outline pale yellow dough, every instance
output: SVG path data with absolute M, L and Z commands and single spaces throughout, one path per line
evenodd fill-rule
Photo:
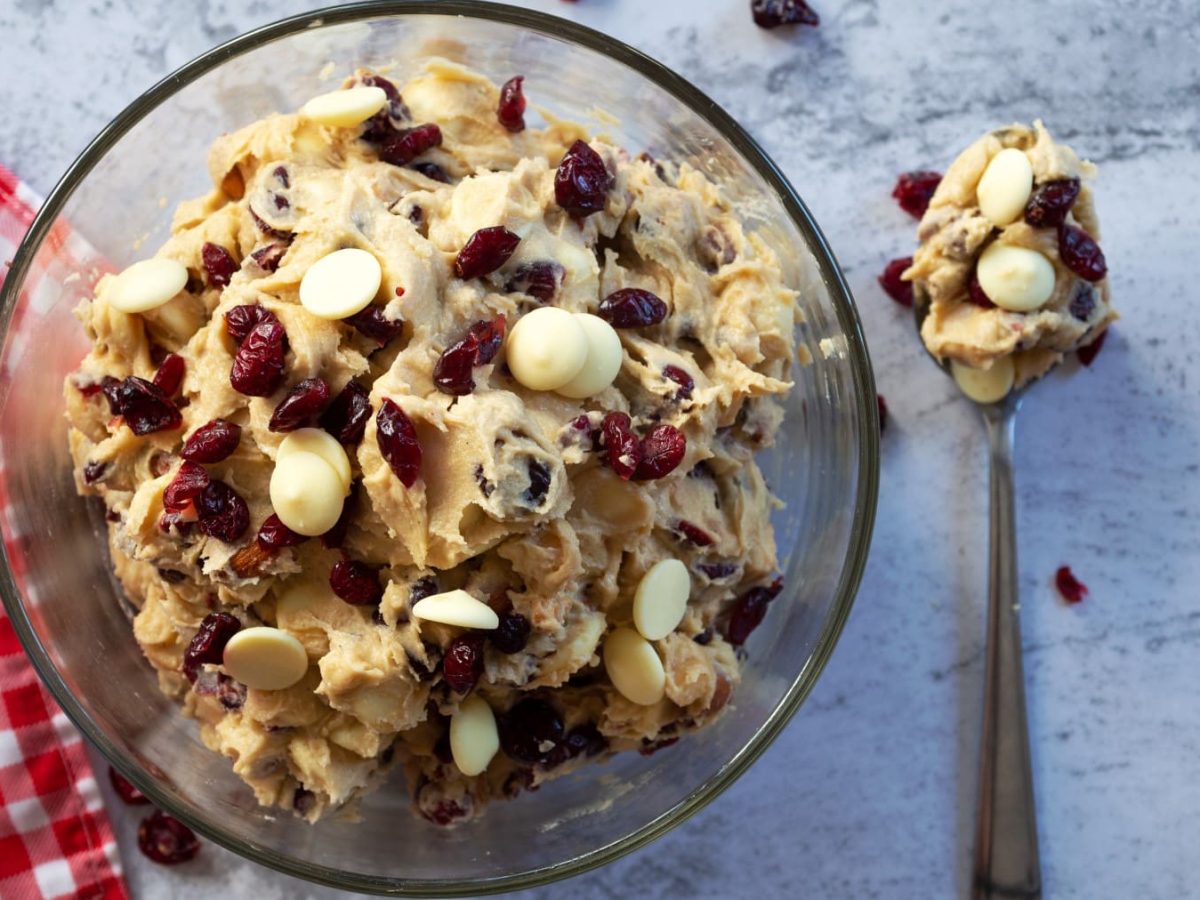
M 199 721 L 204 742 L 230 759 L 262 804 L 283 806 L 313 821 L 380 783 L 387 767 L 402 765 L 418 812 L 444 824 L 477 815 L 491 797 L 511 795 L 583 763 L 529 766 L 499 752 L 481 774 L 469 778 L 434 754 L 461 699 L 442 679 L 439 659 L 461 629 L 411 617 L 412 595 L 463 588 L 500 612 L 514 610 L 533 624 L 526 650 L 509 655 L 486 643 L 484 674 L 474 690 L 501 717 L 516 701 L 534 692 L 557 707 L 568 730 L 591 723 L 615 752 L 642 748 L 706 724 L 719 714 L 739 680 L 739 658 L 720 633 L 734 599 L 778 568 L 769 512 L 774 502 L 752 455 L 772 443 L 795 362 L 795 299 L 770 248 L 744 229 L 714 185 L 688 165 L 634 158 L 601 140 L 591 142 L 614 176 L 606 210 L 577 222 L 556 206 L 553 181 L 558 159 L 582 131 L 564 123 L 512 134 L 497 123 L 498 89 L 488 79 L 449 63 L 436 63 L 402 89 L 413 123 L 439 123 L 445 142 L 420 158 L 443 167 L 451 185 L 381 161 L 359 127 L 326 128 L 292 114 L 274 115 L 216 140 L 209 157 L 214 191 L 179 207 L 172 237 L 156 254 L 188 267 L 188 290 L 164 306 L 137 316 L 117 311 L 105 298 L 106 284 L 78 312 L 94 347 L 65 389 L 79 489 L 107 504 L 112 563 L 137 611 L 133 631 L 166 691 Z M 283 435 L 267 430 L 271 412 L 290 386 L 317 375 L 336 393 L 353 377 L 369 389 L 373 410 L 390 397 L 414 420 L 425 459 L 418 480 L 406 489 L 380 455 L 373 414 L 361 444 L 347 448 L 356 484 L 344 553 L 378 567 L 386 589 L 380 609 L 349 605 L 332 594 L 327 576 L 340 555 L 316 538 L 272 554 L 255 551 L 254 536 L 271 511 L 268 485 Z M 671 311 L 662 326 L 620 332 L 625 356 L 616 383 L 584 401 L 523 388 L 507 373 L 503 354 L 475 371 L 475 392 L 455 398 L 435 389 L 431 372 L 440 354 L 475 322 L 504 314 L 510 326 L 539 302 L 509 285 L 520 265 L 549 259 L 564 268 L 554 305 L 582 314 L 619 287 L 645 287 L 665 300 Z M 633 594 L 646 570 L 666 557 L 682 559 L 691 575 L 691 597 L 679 628 L 654 644 L 667 672 L 664 699 L 639 707 L 616 692 L 601 663 L 605 633 L 632 624 Z M 241 445 L 229 459 L 206 467 L 250 505 L 250 527 L 237 543 L 159 528 L 163 492 L 179 468 L 182 437 L 219 416 L 242 426 Z M 248 626 L 276 626 L 301 641 L 310 665 L 301 681 L 281 691 L 246 690 L 209 664 L 193 686 L 180 672 L 181 658 L 202 619 L 215 609 L 230 612 Z M 299 303 L 300 278 L 322 256 L 346 246 L 370 251 L 383 267 L 377 307 L 405 323 L 403 334 L 383 349 L 343 322 L 315 317 Z M 641 431 L 660 421 L 678 426 L 689 440 L 685 462 L 662 480 L 624 482 L 608 469 L 574 421 L 585 415 L 593 427 L 608 410 L 627 411 Z M 136 437 L 88 387 L 104 377 L 154 376 L 153 346 L 185 358 L 183 429 Z M 235 305 L 258 303 L 277 314 L 289 336 L 284 385 L 270 398 L 244 397 L 229 384 L 234 345 L 222 318 Z M 466 282 L 454 277 L 454 256 L 476 230 L 498 224 L 522 236 L 516 253 L 498 272 Z M 225 247 L 240 267 L 223 291 L 206 283 L 200 255 L 206 241 Z M 676 535 L 682 519 L 710 533 L 712 545 L 697 548 Z M 696 381 L 689 399 L 661 373 L 667 364 L 680 367 Z M 544 498 L 531 495 L 531 464 L 551 473 Z M 277 243 L 283 259 L 269 272 L 252 255 Z M 107 465 L 93 485 L 81 474 L 88 464 Z

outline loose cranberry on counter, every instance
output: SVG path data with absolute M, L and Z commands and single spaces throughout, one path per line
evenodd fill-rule
M 199 516 L 198 527 L 201 532 L 207 535 L 229 543 L 237 541 L 245 532 L 249 526 L 249 513 L 246 501 L 231 487 L 220 480 L 212 480 L 195 499 L 195 506 Z
M 1060 257 L 1067 268 L 1086 281 L 1095 282 L 1104 278 L 1107 272 L 1107 267 L 1104 255 L 1096 241 L 1081 228 L 1061 223 L 1058 230 L 1058 247 Z
M 379 579 L 378 568 L 357 560 L 343 559 L 335 563 L 330 572 L 329 582 L 334 594 L 346 602 L 355 605 L 378 605 L 382 598 L 384 589 Z
M 221 246 L 210 242 L 205 242 L 202 247 L 201 252 L 202 265 L 206 274 L 209 285 L 218 288 L 224 288 L 229 284 L 233 274 L 237 271 L 238 265 L 228 250 Z
M 527 294 L 544 303 L 552 302 L 565 276 L 565 270 L 560 264 L 550 261 L 537 261 L 518 266 L 511 274 L 505 286 L 505 292 L 519 292 Z
M 381 347 L 386 345 L 403 332 L 404 323 L 403 319 L 390 319 L 385 316 L 382 306 L 368 306 L 359 312 L 342 320 L 363 335 L 376 341 Z
M 157 387 L 168 397 L 175 395 L 181 385 L 186 372 L 186 361 L 176 353 L 168 353 L 161 362 L 151 382 Z
M 1082 365 L 1086 366 L 1090 366 L 1096 356 L 1101 350 L 1106 338 L 1108 332 L 1107 329 L 1102 332 L 1090 343 L 1079 348 L 1076 353 Z
M 891 195 L 896 199 L 901 208 L 915 218 L 921 218 L 927 210 L 930 201 L 942 178 L 941 173 L 930 171 L 912 171 L 900 175 Z
M 1079 178 L 1069 178 L 1043 182 L 1035 187 L 1025 208 L 1024 217 L 1026 223 L 1034 227 L 1056 227 L 1064 222 L 1066 217 L 1078 196 L 1081 187 Z
M 129 805 L 144 805 L 150 802 L 143 793 L 110 765 L 109 770 L 109 778 L 114 790 L 123 802 Z
M 305 541 L 307 537 L 294 532 L 283 523 L 276 514 L 271 514 L 262 524 L 259 529 L 256 540 L 264 549 L 273 550 L 299 545 Z
M 484 634 L 477 632 L 469 632 L 456 637 L 447 647 L 443 660 L 443 677 L 452 690 L 459 694 L 466 694 L 474 687 L 483 671 Z
M 498 269 L 512 256 L 521 240 L 519 236 L 500 225 L 479 229 L 471 236 L 457 254 L 454 265 L 457 277 L 463 280 L 467 280 L 485 275 Z
M 771 29 L 785 25 L 802 25 L 816 27 L 820 22 L 819 15 L 809 7 L 805 0 L 751 0 L 751 10 L 755 24 L 764 29 Z
M 1055 580 L 1056 586 L 1064 601 L 1070 604 L 1080 603 L 1088 594 L 1088 588 L 1075 577 L 1069 566 L 1062 566 L 1056 570 Z
M 883 434 L 886 430 L 888 419 L 888 407 L 883 394 L 877 394 L 877 403 L 880 433 Z
M 200 848 L 199 842 L 191 829 L 173 817 L 161 811 L 156 810 L 141 821 L 139 826 L 137 838 L 139 848 L 143 854 L 155 862 L 166 865 L 178 864 L 194 859 Z
M 633 432 L 630 416 L 622 412 L 614 411 L 606 415 L 601 426 L 602 442 L 606 451 L 609 464 L 615 473 L 624 480 L 632 478 L 641 461 L 642 453 L 641 442 Z
M 183 656 L 182 671 L 190 682 L 195 682 L 203 664 L 221 664 L 226 643 L 242 628 L 241 622 L 231 614 L 220 612 L 215 612 L 207 615 L 202 621 Z
M 526 102 L 523 92 L 523 76 L 515 76 L 504 83 L 501 89 L 497 114 L 499 122 L 510 132 L 519 132 L 525 129 L 524 114 L 526 107 Z
M 411 420 L 393 400 L 385 398 L 376 417 L 377 441 L 381 455 L 404 486 L 410 488 L 415 483 L 420 471 L 422 454 L 415 427 Z
M 615 328 L 636 328 L 652 326 L 661 323 L 669 313 L 666 303 L 650 291 L 636 288 L 624 288 L 610 294 L 599 304 L 598 315 Z
M 219 417 L 200 427 L 187 438 L 180 453 L 181 457 L 189 462 L 210 464 L 222 461 L 230 456 L 237 448 L 240 442 L 241 426 Z
M 356 445 L 362 440 L 369 417 L 372 410 L 367 389 L 355 380 L 350 380 L 345 385 L 320 418 L 320 426 L 342 443 L 348 445 Z
M 310 377 L 299 382 L 290 390 L 274 409 L 268 425 L 269 430 L 273 432 L 290 432 L 309 425 L 324 409 L 330 399 L 330 389 L 328 383 L 318 377 Z
M 741 646 L 750 635 L 762 622 L 769 604 L 782 590 L 782 579 L 778 579 L 770 585 L 751 588 L 738 599 L 730 615 L 725 631 L 725 640 L 735 647 Z
M 496 649 L 503 653 L 510 654 L 521 652 L 527 644 L 531 631 L 531 624 L 526 616 L 513 612 L 506 612 L 499 615 L 499 626 L 489 634 L 489 638 Z
M 384 139 L 379 148 L 380 159 L 393 165 L 402 166 L 412 162 L 416 157 L 442 144 L 442 135 L 439 127 L 434 124 L 422 124 L 398 132 Z
M 670 364 L 663 368 L 663 376 L 679 386 L 673 398 L 681 401 L 691 398 L 695 385 L 694 379 L 688 372 L 677 366 Z
M 641 457 L 633 476 L 634 480 L 649 480 L 664 477 L 677 467 L 686 454 L 686 436 L 674 426 L 667 424 L 658 424 L 653 427 L 641 441 Z
M 164 391 L 150 381 L 132 375 L 119 382 L 114 379 L 105 379 L 102 388 L 114 414 L 122 417 L 125 423 L 136 435 L 141 436 L 163 430 L 172 430 L 182 426 L 182 415 Z
M 911 308 L 913 304 L 913 288 L 911 283 L 902 279 L 901 274 L 912 265 L 913 257 L 905 257 L 891 260 L 886 266 L 883 272 L 878 278 L 878 282 L 891 299 L 902 306 Z
M 557 167 L 555 178 L 555 195 L 557 204 L 572 216 L 579 219 L 603 210 L 606 204 L 608 192 L 612 184 L 612 178 L 599 154 L 582 140 L 577 140 L 568 150 Z

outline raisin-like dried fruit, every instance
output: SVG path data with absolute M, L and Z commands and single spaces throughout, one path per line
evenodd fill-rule
M 761 624 L 769 604 L 782 591 L 782 579 L 778 579 L 770 585 L 751 588 L 738 599 L 730 615 L 725 631 L 725 640 L 733 646 L 741 646 L 754 630 Z
M 247 396 L 269 396 L 278 388 L 283 379 L 284 360 L 286 351 L 286 334 L 282 325 L 274 314 L 267 312 L 261 321 L 251 329 L 236 353 L 230 373 L 230 381 L 234 389 Z
M 454 265 L 457 277 L 463 280 L 467 280 L 488 274 L 501 267 L 514 253 L 520 241 L 520 237 L 502 226 L 492 226 L 475 231 L 457 254 Z
M 686 436 L 674 426 L 667 424 L 659 424 L 652 427 L 641 443 L 641 459 L 633 476 L 634 480 L 648 480 L 664 477 L 677 467 L 686 453 Z
M 256 540 L 263 547 L 270 550 L 275 550 L 303 543 L 308 538 L 293 531 L 285 525 L 276 514 L 272 513 L 262 524 L 259 529 Z
M 1094 338 L 1089 344 L 1079 347 L 1076 353 L 1082 365 L 1086 366 L 1090 366 L 1095 357 L 1101 349 L 1108 333 L 1106 329 Z
M 882 274 L 878 276 L 878 282 L 891 299 L 905 307 L 911 307 L 913 303 L 913 288 L 911 283 L 902 279 L 901 274 L 912 265 L 913 257 L 905 257 L 891 260 L 886 266 Z
M 276 271 L 289 248 L 289 244 L 282 242 L 273 242 L 251 252 L 251 257 L 258 266 L 265 272 L 271 273 Z
M 359 560 L 342 559 L 335 563 L 330 571 L 329 582 L 334 594 L 346 602 L 355 605 L 378 605 L 382 598 L 384 589 L 380 581 L 377 568 Z
M 329 401 L 330 389 L 326 381 L 318 377 L 312 377 L 303 380 L 295 385 L 285 396 L 276 407 L 269 421 L 268 427 L 271 432 L 290 432 L 309 425 L 324 409 Z
M 530 459 L 528 463 L 529 486 L 523 494 L 523 499 L 531 508 L 536 509 L 540 508 L 544 502 L 552 482 L 552 474 L 550 468 L 542 461 L 535 459 Z
M 637 288 L 624 288 L 611 293 L 601 301 L 598 310 L 598 315 L 615 328 L 639 328 L 660 324 L 668 315 L 668 308 L 665 302 L 652 292 Z
M 386 317 L 382 308 L 377 306 L 369 306 L 342 321 L 354 328 L 363 335 L 376 341 L 381 347 L 386 345 L 403 332 L 404 323 L 403 319 L 390 319 Z
M 141 821 L 137 835 L 138 847 L 145 856 L 160 864 L 171 865 L 182 863 L 193 859 L 198 853 L 200 845 L 193 831 L 177 819 L 159 810 L 155 810 Z
M 915 218 L 921 218 L 927 210 L 930 201 L 942 179 L 941 173 L 930 171 L 912 171 L 900 175 L 891 195 L 896 199 L 901 208 Z
M 362 439 L 372 410 L 367 389 L 355 380 L 350 380 L 343 388 L 321 416 L 320 426 L 342 443 L 348 445 L 357 445 Z
M 408 168 L 418 172 L 426 177 L 438 182 L 449 184 L 451 181 L 450 177 L 443 167 L 434 162 L 426 161 L 417 161 L 408 165 Z
M 249 512 L 245 500 L 230 486 L 219 480 L 212 480 L 195 499 L 195 506 L 199 517 L 198 526 L 201 532 L 207 535 L 229 543 L 237 541 L 245 532 L 249 526 Z
M 543 748 L 556 746 L 563 739 L 565 730 L 562 716 L 552 704 L 538 697 L 528 697 L 519 701 L 510 709 L 498 717 L 498 728 L 501 748 L 510 758 L 522 762 L 534 764 L 542 762 L 549 750 Z
M 642 443 L 633 432 L 630 417 L 622 412 L 615 411 L 606 414 L 601 426 L 602 441 L 607 453 L 607 459 L 613 471 L 624 480 L 629 480 L 637 470 L 642 458 Z
M 702 528 L 687 520 L 680 520 L 675 523 L 674 529 L 682 540 L 696 547 L 706 547 L 715 543 L 715 538 Z
M 225 312 L 224 319 L 227 332 L 239 345 L 256 326 L 274 314 L 260 305 L 252 304 L 234 306 Z
M 190 682 L 195 682 L 202 664 L 218 665 L 222 663 L 224 650 L 227 643 L 242 628 L 242 623 L 233 615 L 223 612 L 214 612 L 205 616 L 183 655 L 182 672 Z
M 1088 588 L 1075 577 L 1069 566 L 1062 566 L 1056 570 L 1055 580 L 1056 586 L 1060 594 L 1067 603 L 1072 604 L 1080 603 L 1088 594 Z
M 694 379 L 688 372 L 679 367 L 669 363 L 663 370 L 663 376 L 679 386 L 673 398 L 680 401 L 691 398 L 695 385 Z
M 510 132 L 519 132 L 525 129 L 524 114 L 526 107 L 526 102 L 523 92 L 523 76 L 515 76 L 504 83 L 501 89 L 497 113 L 500 124 Z
M 237 448 L 240 442 L 241 430 L 240 426 L 222 418 L 217 418 L 200 427 L 187 438 L 180 453 L 182 458 L 191 462 L 211 464 L 222 461 L 230 456 Z
M 222 246 L 209 242 L 204 242 L 201 251 L 202 264 L 210 287 L 223 288 L 229 284 L 233 274 L 237 271 L 238 266 L 232 255 Z
M 459 694 L 466 694 L 474 687 L 483 671 L 484 634 L 477 632 L 468 632 L 457 637 L 448 645 L 443 660 L 443 677 L 452 690 Z
M 182 426 L 182 415 L 166 393 L 150 381 L 132 375 L 114 384 L 105 383 L 103 389 L 115 414 L 120 415 L 134 434 L 141 436 L 163 430 L 171 430 Z
M 819 15 L 809 7 L 805 0 L 751 0 L 751 10 L 755 24 L 764 29 L 771 29 L 785 25 L 802 25 L 816 27 L 820 22 Z
M 1089 282 L 1095 282 L 1104 278 L 1107 272 L 1107 267 L 1104 255 L 1096 241 L 1082 229 L 1073 225 L 1061 224 L 1058 230 L 1058 247 L 1061 260 L 1075 274 Z
M 194 462 L 184 461 L 175 475 L 164 491 L 163 498 L 164 509 L 168 512 L 182 512 L 189 508 L 210 481 L 209 475 L 203 467 Z
M 422 455 L 415 427 L 411 420 L 393 400 L 385 397 L 376 418 L 377 432 L 377 442 L 382 456 L 397 477 L 405 487 L 412 487 L 419 475 Z
M 612 184 L 612 177 L 598 153 L 582 140 L 576 140 L 561 159 L 555 174 L 555 196 L 557 204 L 569 214 L 580 219 L 605 209 L 608 192 Z
M 527 294 L 544 303 L 552 302 L 565 276 L 565 270 L 559 263 L 548 261 L 538 261 L 522 264 L 513 270 L 505 286 L 505 292 L 521 292 Z
M 888 421 L 888 407 L 885 399 L 882 394 L 877 394 L 877 408 L 880 433 L 883 434 L 886 429 Z
M 471 326 L 466 335 L 443 352 L 434 367 L 433 382 L 444 393 L 459 396 L 471 393 L 475 386 L 472 375 L 473 367 L 490 363 L 502 345 L 506 327 L 506 317 L 501 315 L 490 321 L 480 321 Z
M 1075 177 L 1044 182 L 1036 186 L 1031 194 L 1024 211 L 1024 220 L 1033 227 L 1056 227 L 1064 222 L 1080 191 L 1080 180 Z
M 973 271 L 968 284 L 968 293 L 967 298 L 969 302 L 981 308 L 988 309 L 995 308 L 995 305 L 983 289 L 980 283 L 976 272 Z
M 525 649 L 531 632 L 531 624 L 526 616 L 513 612 L 506 612 L 499 615 L 499 625 L 495 630 L 489 633 L 489 638 L 494 647 L 502 653 L 511 654 L 520 652 Z
M 175 395 L 179 389 L 186 373 L 186 361 L 176 353 L 168 353 L 161 362 L 151 382 L 157 387 L 168 397 Z
M 380 159 L 393 165 L 402 166 L 411 162 L 417 157 L 442 143 L 442 135 L 439 127 L 434 124 L 423 124 L 397 132 L 383 140 L 379 148 Z
M 144 805 L 150 802 L 146 796 L 129 781 L 109 765 L 109 778 L 113 788 L 122 801 L 128 805 Z

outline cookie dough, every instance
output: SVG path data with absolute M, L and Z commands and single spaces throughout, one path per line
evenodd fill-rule
M 403 769 L 417 812 L 443 826 L 479 814 L 491 798 L 508 797 L 612 752 L 653 749 L 717 718 L 739 681 L 739 659 L 724 630 L 741 595 L 771 580 L 777 568 L 770 495 L 753 454 L 773 442 L 795 361 L 796 302 L 773 252 L 738 220 L 717 188 L 688 164 L 635 157 L 560 120 L 514 132 L 497 120 L 498 88 L 484 76 L 441 60 L 403 87 L 365 70 L 297 114 L 275 115 L 217 139 L 209 155 L 213 191 L 178 207 L 171 237 L 150 262 L 104 278 L 78 313 L 93 349 L 64 386 L 79 490 L 105 503 L 112 565 L 137 610 L 132 630 L 165 691 L 199 722 L 203 742 L 228 758 L 262 804 L 284 807 L 313 822 Z M 573 183 L 601 195 L 562 201 L 564 156 L 573 159 Z M 578 338 L 568 367 L 543 343 Z
M 913 283 L 916 301 L 927 309 L 920 335 L 933 356 L 956 364 L 956 370 L 991 370 L 1002 359 L 1012 360 L 993 376 L 972 373 L 966 380 L 973 385 L 986 381 L 985 396 L 1001 396 L 1043 375 L 1070 353 L 1095 341 L 1117 316 L 1112 308 L 1106 268 L 1097 246 L 1100 231 L 1089 181 L 1095 176 L 1095 165 L 1080 159 L 1070 147 L 1056 142 L 1039 120 L 1032 127 L 1016 124 L 984 135 L 960 154 L 943 177 L 918 227 L 919 246 L 903 278 Z

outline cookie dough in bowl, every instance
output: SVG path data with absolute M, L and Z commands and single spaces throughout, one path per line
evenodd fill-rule
M 213 191 L 177 209 L 171 239 L 151 257 L 105 279 L 78 312 L 93 349 L 64 387 L 79 490 L 104 500 L 113 568 L 137 611 L 132 630 L 165 691 L 199 722 L 204 743 L 227 758 L 260 800 L 314 821 L 372 789 L 409 792 L 420 815 L 443 826 L 471 819 L 488 805 L 618 751 L 651 751 L 713 721 L 737 696 L 741 646 L 781 589 L 770 514 L 775 502 L 754 459 L 778 430 L 795 363 L 796 298 L 774 253 L 732 213 L 728 200 L 695 168 L 628 152 L 563 121 L 526 127 L 526 83 L 495 84 L 462 65 L 438 60 L 405 86 L 365 69 L 294 114 L 274 115 L 218 139 L 208 158 Z

